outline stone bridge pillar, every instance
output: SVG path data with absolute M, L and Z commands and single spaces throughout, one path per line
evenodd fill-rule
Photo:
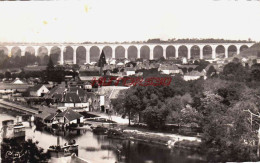
M 203 47 L 206 45 L 198 45 L 200 49 L 200 59 L 201 59 L 205 58 L 203 56 Z
M 179 49 L 180 45 L 174 45 L 175 51 L 175 58 L 178 58 L 179 56 Z
M 216 57 L 216 51 L 217 45 L 211 45 L 212 49 L 212 59 L 215 59 Z
M 33 49 L 34 47 L 35 53 L 36 58 L 38 54 L 38 50 L 40 46 L 32 46 Z
M 73 50 L 73 64 L 76 64 L 77 62 L 77 58 L 76 54 L 77 46 L 71 46 Z
M 137 51 L 137 58 L 140 58 L 140 52 L 141 46 L 140 45 L 136 45 Z
M 189 60 L 191 57 L 191 47 L 194 45 L 188 45 L 186 46 L 188 50 L 187 57 Z M 184 46 L 185 46 L 185 45 L 184 44 Z
M 115 59 L 115 53 L 116 45 L 111 45 L 112 51 L 112 58 Z
M 45 46 L 47 49 L 48 50 L 47 55 L 50 56 L 51 52 L 51 48 L 54 46 Z
M 14 46 L 5 46 L 7 49 L 8 56 L 11 56 L 11 51 L 13 47 Z
M 62 45 L 61 47 L 60 45 L 61 52 L 60 61 L 60 65 L 64 65 L 64 53 L 66 46 Z
M 240 54 L 240 47 L 242 46 L 238 45 L 235 45 L 237 49 L 237 54 Z
M 105 46 L 101 45 L 96 46 L 99 48 L 100 52 L 99 56 L 101 54 L 103 49 Z
M 125 51 L 125 58 L 128 59 L 128 54 L 129 56 L 128 51 L 129 46 L 127 45 L 121 45 L 124 47 Z
M 21 56 L 25 56 L 26 48 L 28 46 L 18 46 L 21 50 Z
M 168 45 L 161 45 L 161 46 L 163 49 L 163 56 L 166 60 L 166 49 Z
M 86 50 L 86 63 L 90 63 L 90 48 L 92 47 L 88 46 L 84 46 Z
M 229 45 L 224 45 L 225 51 L 225 58 L 228 58 L 228 49 Z
M 154 52 L 154 47 L 156 46 L 153 45 L 148 45 L 148 46 L 150 50 L 150 54 L 149 59 L 152 60 L 154 59 L 154 54 L 153 50 Z

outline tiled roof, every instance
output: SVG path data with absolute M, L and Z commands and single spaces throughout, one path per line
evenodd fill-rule
M 79 96 L 82 97 L 85 95 L 85 91 L 81 88 L 77 87 L 70 87 L 69 89 L 68 87 L 68 92 L 74 93 L 72 92 L 77 93 L 78 93 Z
M 179 70 L 179 68 L 175 65 L 161 65 L 160 68 L 162 70 Z
M 87 76 L 99 76 L 100 74 L 99 75 L 99 70 L 94 70 L 92 71 L 84 71 L 80 72 L 80 77 Z
M 62 102 L 69 103 L 81 103 L 81 102 L 80 98 L 78 94 L 74 92 L 69 92 L 65 94 L 64 101 Z
M 54 113 L 50 113 L 52 114 L 48 114 L 50 115 L 43 119 L 45 120 L 49 120 L 49 121 L 53 119 L 54 118 L 56 114 Z
M 62 98 L 62 94 L 58 94 L 57 93 L 53 94 L 52 98 L 59 100 L 63 99 Z
M 125 67 L 125 71 L 135 71 L 135 68 L 127 67 Z
M 56 96 L 58 94 L 63 94 L 63 92 L 64 92 L 66 88 L 65 89 L 65 85 L 61 84 L 59 84 L 59 85 L 51 89 L 48 94 L 44 95 L 47 97 L 53 97 L 55 95 Z
M 33 85 L 23 84 L 15 84 L 5 83 L 1 83 L 0 86 L 0 90 L 9 89 L 15 89 L 13 90 L 18 89 L 27 89 L 31 86 Z
M 38 84 L 40 85 L 36 85 L 32 87 L 28 87 L 30 88 L 27 90 L 32 91 L 37 91 L 44 85 Z
M 96 79 L 97 80 L 98 80 L 100 76 L 80 76 L 80 79 L 83 81 L 92 81 L 95 77 Z
M 196 71 L 193 71 L 186 73 L 185 76 L 204 76 L 204 73 Z
M 179 68 L 191 68 L 195 69 L 198 65 L 178 65 Z
M 64 117 L 68 120 L 70 121 L 81 118 L 82 117 L 84 116 L 76 112 L 71 109 L 68 109 L 66 110 L 65 111 L 60 113 L 55 116 L 60 117 Z

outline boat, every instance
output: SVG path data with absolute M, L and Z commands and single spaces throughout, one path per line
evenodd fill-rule
M 78 146 L 80 145 L 76 144 L 76 141 L 75 140 L 69 141 L 68 144 L 66 143 L 63 145 L 59 145 L 59 141 L 58 139 L 57 145 L 53 145 L 49 147 L 48 152 L 50 153 L 51 157 L 55 157 L 58 158 L 62 157 L 71 156 L 73 153 L 77 155 L 78 157 Z
M 108 128 L 107 128 L 103 126 L 98 125 L 97 127 L 92 127 L 92 130 L 94 134 L 101 135 L 106 135 L 108 132 Z

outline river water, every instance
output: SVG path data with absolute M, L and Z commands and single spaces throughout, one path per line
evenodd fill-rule
M 200 156 L 196 153 L 191 153 L 190 151 L 186 151 L 175 149 L 170 149 L 164 146 L 149 144 L 135 141 L 123 140 L 109 139 L 103 135 L 96 135 L 92 133 L 92 131 L 74 131 L 70 132 L 59 132 L 59 141 L 61 145 L 68 142 L 69 140 L 74 139 L 79 146 L 79 157 L 86 159 L 93 163 L 113 163 L 117 162 L 138 163 L 170 163 L 174 162 L 178 163 L 185 162 L 201 162 L 197 158 Z M 26 139 L 32 139 L 35 141 L 39 141 L 39 146 L 46 150 L 47 150 L 49 146 L 57 144 L 58 138 L 57 134 L 50 131 L 37 131 L 33 123 L 30 128 L 29 123 L 26 128 Z M 3 120 L 16 119 L 15 116 L 19 114 L 12 111 L 0 109 L 0 128 Z M 120 149 L 120 153 L 119 153 L 117 149 Z

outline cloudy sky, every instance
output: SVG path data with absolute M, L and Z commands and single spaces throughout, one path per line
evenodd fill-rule
M 94 42 L 111 41 L 139 41 L 146 40 L 150 38 L 160 38 L 165 40 L 172 38 L 213 38 L 236 39 L 246 40 L 250 38 L 255 41 L 260 41 L 260 1 L 254 0 L 250 1 L 242 0 L 221 0 L 217 1 L 205 0 L 83 0 L 79 1 L 54 1 L 4 2 L 0 2 L 0 42 L 79 42 L 90 41 Z

